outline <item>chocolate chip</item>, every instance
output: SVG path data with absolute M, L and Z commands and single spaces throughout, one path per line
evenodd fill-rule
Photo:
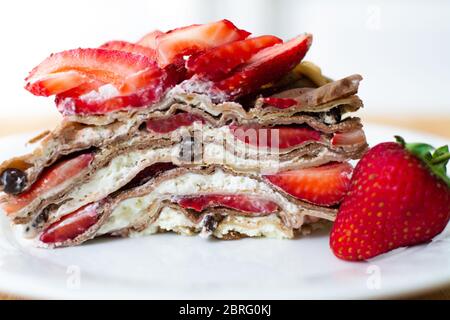
M 147 124 L 148 123 L 144 122 L 140 124 L 138 128 L 139 131 L 142 131 L 147 130 Z
M 25 188 L 27 184 L 27 179 L 26 174 L 22 171 L 18 169 L 12 168 L 4 170 L 0 176 L 0 184 L 3 185 L 5 194 L 6 193 L 15 195 L 21 193 Z
M 341 121 L 342 117 L 341 111 L 340 108 L 334 108 L 329 111 L 322 114 L 321 116 L 322 120 L 325 124 L 329 124 L 329 125 L 338 123 Z
M 34 220 L 32 223 L 32 227 L 34 228 L 38 228 L 41 227 L 47 222 L 51 211 L 56 209 L 58 207 L 55 205 L 50 205 L 42 210 Z
M 210 233 L 214 232 L 218 225 L 218 222 L 213 215 L 207 215 L 204 217 L 203 224 L 204 228 L 206 232 Z

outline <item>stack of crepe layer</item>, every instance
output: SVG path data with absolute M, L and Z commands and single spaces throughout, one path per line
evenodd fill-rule
M 55 187 L 45 191 L 17 210 L 5 210 L 12 221 L 23 229 L 25 237 L 32 239 L 37 245 L 54 247 L 78 244 L 101 235 L 136 236 L 170 231 L 190 235 L 198 233 L 224 239 L 260 236 L 283 238 L 292 238 L 299 234 L 306 233 L 328 221 L 333 221 L 337 208 L 320 206 L 297 199 L 268 182 L 263 175 L 275 169 L 281 171 L 319 166 L 331 162 L 343 162 L 360 157 L 367 147 L 365 140 L 350 145 L 337 145 L 330 143 L 335 135 L 363 130 L 360 120 L 347 114 L 362 108 L 362 102 L 356 95 L 361 76 L 354 75 L 316 88 L 293 88 L 275 93 L 273 97 L 294 99 L 298 103 L 290 108 L 280 109 L 266 104 L 263 98 L 256 99 L 251 107 L 232 102 L 216 104 L 206 95 L 186 93 L 180 85 L 169 91 L 161 102 L 149 107 L 117 112 L 102 116 L 74 116 L 63 121 L 58 128 L 34 139 L 40 143 L 33 153 L 7 161 L 0 166 L 0 173 L 9 168 L 19 169 L 26 174 L 26 185 L 22 193 L 29 192 L 47 169 L 66 159 L 85 154 L 92 155 L 91 163 L 76 174 Z M 303 125 L 320 132 L 320 139 L 306 142 L 286 149 L 259 148 L 251 146 L 233 137 L 230 129 L 232 125 L 269 128 L 279 125 Z M 252 214 L 225 207 L 211 207 L 199 212 L 181 207 L 177 202 L 180 197 L 198 194 L 243 194 L 270 200 L 278 206 L 270 213 Z M 76 237 L 54 243 L 43 243 L 40 239 L 42 232 L 70 214 L 86 206 L 96 213 L 96 222 Z M 168 132 L 154 132 L 147 123 L 157 123 L 180 113 L 190 113 L 197 121 Z M 17 195 L 3 195 L 2 204 L 11 203 Z

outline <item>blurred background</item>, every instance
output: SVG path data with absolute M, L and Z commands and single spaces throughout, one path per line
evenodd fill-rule
M 355 73 L 361 73 L 365 77 L 359 94 L 365 102 L 364 117 L 379 119 L 389 123 L 404 122 L 409 119 L 430 125 L 437 121 L 446 121 L 450 119 L 450 1 L 362 0 L 333 1 L 329 0 L 140 0 L 129 1 L 109 0 L 88 0 L 66 1 L 43 0 L 35 1 L 16 0 L 3 2 L 0 14 L 0 31 L 3 44 L 1 52 L 0 69 L 3 75 L 0 79 L 3 104 L 0 117 L 4 126 L 0 130 L 28 123 L 33 127 L 59 118 L 52 99 L 34 97 L 23 89 L 24 78 L 31 69 L 51 53 L 77 47 L 94 47 L 113 39 L 135 41 L 152 29 L 168 30 L 176 27 L 228 18 L 239 27 L 251 31 L 254 35 L 273 34 L 287 39 L 303 32 L 314 33 L 314 43 L 306 58 L 322 67 L 325 74 L 333 78 L 339 78 Z M 8 120 L 18 118 L 22 121 Z M 450 120 L 448 127 L 450 136 Z

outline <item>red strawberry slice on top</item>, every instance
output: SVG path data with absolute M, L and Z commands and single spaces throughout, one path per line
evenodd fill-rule
M 39 65 L 31 71 L 30 75 L 26 78 L 27 83 L 26 89 L 36 95 L 50 96 L 70 90 L 94 79 L 103 83 L 113 84 L 119 91 L 123 88 L 131 85 L 135 87 L 144 87 L 149 76 L 158 72 L 159 68 L 156 63 L 144 55 L 121 51 L 101 49 L 75 49 L 53 54 Z
M 156 102 L 163 96 L 167 89 L 175 85 L 183 78 L 185 74 L 172 65 L 162 69 L 151 59 L 146 55 L 151 55 L 150 49 L 123 42 L 116 42 L 106 45 L 118 47 L 125 51 L 104 49 L 77 49 L 54 54 L 48 58 L 31 72 L 28 78 L 26 88 L 35 95 L 58 95 L 56 100 L 59 110 L 64 114 L 101 114 L 129 107 L 141 107 Z M 105 85 L 109 85 L 106 89 Z
M 100 115 L 128 108 L 134 108 L 145 107 L 159 100 L 163 91 L 161 83 L 155 81 L 145 89 L 135 93 L 127 95 L 110 97 L 101 97 L 102 93 L 99 93 L 100 97 L 87 98 L 88 94 L 84 97 L 67 97 L 64 95 L 58 95 L 55 100 L 58 109 L 63 116 L 80 115 Z
M 160 77 L 152 78 L 146 80 L 146 87 L 133 91 L 133 87 L 129 88 L 130 94 L 108 96 L 110 94 L 101 90 L 107 86 L 105 86 L 93 91 L 88 92 L 81 96 L 69 96 L 75 92 L 79 92 L 79 88 L 57 95 L 55 100 L 58 110 L 64 115 L 86 115 L 103 114 L 129 108 L 144 108 L 153 103 L 158 102 L 167 90 L 178 82 L 178 74 L 163 73 Z
M 251 34 L 246 31 L 238 29 L 234 24 L 227 20 L 220 21 L 201 25 L 194 25 L 173 30 L 156 37 L 156 43 L 160 66 L 164 66 L 168 64 L 175 63 L 184 56 L 189 55 L 235 41 L 247 38 Z
M 156 39 L 159 36 L 165 33 L 159 30 L 155 30 L 147 34 L 138 41 L 137 44 L 139 45 L 153 49 L 156 49 L 157 44 Z
M 282 40 L 274 36 L 267 35 L 239 41 L 235 41 L 206 51 L 206 52 L 196 55 L 190 57 L 186 64 L 188 71 L 192 74 L 196 74 L 204 76 L 209 79 L 219 79 L 224 77 L 237 67 L 250 59 L 255 54 L 265 48 L 270 47 L 276 44 L 282 43 Z
M 159 101 L 168 89 L 186 79 L 186 74 L 193 77 L 184 87 L 189 91 L 209 94 L 212 100 L 219 102 L 238 98 L 256 92 L 264 85 L 279 79 L 299 63 L 308 50 L 312 40 L 311 34 L 300 36 L 286 43 L 273 36 L 264 36 L 248 39 L 250 33 L 239 29 L 228 20 L 221 20 L 216 22 L 179 28 L 165 33 L 157 30 L 148 34 L 136 44 L 123 41 L 111 41 L 96 49 L 76 49 L 53 54 L 34 69 L 26 79 L 26 89 L 35 95 L 45 96 L 58 95 L 56 100 L 59 110 L 65 114 L 102 114 L 127 108 L 143 107 Z M 293 101 L 277 101 L 276 105 L 284 108 Z M 186 56 L 190 56 L 189 60 L 185 63 Z
M 101 81 L 94 79 L 89 79 L 89 81 L 85 82 L 78 86 L 72 89 L 65 91 L 61 93 L 56 95 L 56 100 L 58 100 L 62 98 L 73 97 L 79 97 L 91 92 L 97 90 L 101 87 L 107 84 Z
M 103 49 L 114 50 L 115 50 L 141 54 L 150 58 L 151 59 L 156 61 L 156 50 L 143 46 L 125 41 L 110 41 L 99 47 Z
M 306 54 L 312 42 L 312 35 L 306 34 L 295 38 L 286 43 L 280 44 L 264 49 L 256 54 L 245 64 L 240 67 L 228 77 L 216 83 L 215 87 L 226 94 L 227 98 L 235 99 L 242 96 L 256 92 L 264 85 L 279 79 L 295 67 L 303 58 Z
M 103 114 L 129 108 L 142 108 L 159 101 L 166 91 L 178 83 L 182 74 L 171 65 L 164 69 L 155 69 L 156 75 L 151 75 L 149 70 L 147 77 L 138 77 L 138 81 L 144 81 L 145 87 L 139 89 L 131 84 L 128 88 L 124 87 L 123 88 L 125 94 L 121 95 L 108 96 L 108 93 L 102 93 L 102 87 L 93 92 L 89 92 L 81 96 L 71 96 L 72 93 L 80 91 L 78 90 L 72 90 L 56 96 L 56 102 L 58 109 L 63 115 L 85 114 Z M 127 95 L 125 89 L 129 92 Z

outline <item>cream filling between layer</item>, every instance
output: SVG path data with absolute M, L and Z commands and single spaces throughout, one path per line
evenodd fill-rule
M 281 210 L 288 214 L 297 215 L 303 215 L 302 210 L 296 204 L 291 202 L 279 193 L 275 192 L 265 183 L 252 178 L 241 176 L 235 176 L 219 169 L 210 175 L 204 175 L 196 173 L 188 173 L 169 180 L 164 181 L 157 186 L 154 190 L 143 196 L 127 199 L 121 202 L 113 211 L 109 218 L 99 231 L 99 234 L 109 233 L 130 227 L 147 215 L 153 214 L 148 209 L 156 202 L 176 196 L 180 196 L 207 193 L 236 194 L 252 194 L 260 196 L 277 203 Z
M 236 232 L 251 237 L 264 237 L 280 239 L 285 239 L 294 238 L 293 230 L 288 228 L 284 227 L 282 221 L 275 213 L 271 215 L 264 217 L 226 216 L 218 225 L 212 234 L 217 237 L 222 238 L 231 232 Z M 195 224 L 190 220 L 180 211 L 170 207 L 163 207 L 157 220 L 150 224 L 142 231 L 130 231 L 130 237 L 137 237 L 155 234 L 162 231 L 167 232 L 175 232 L 183 235 L 190 236 L 200 233 L 203 227 L 202 222 Z

